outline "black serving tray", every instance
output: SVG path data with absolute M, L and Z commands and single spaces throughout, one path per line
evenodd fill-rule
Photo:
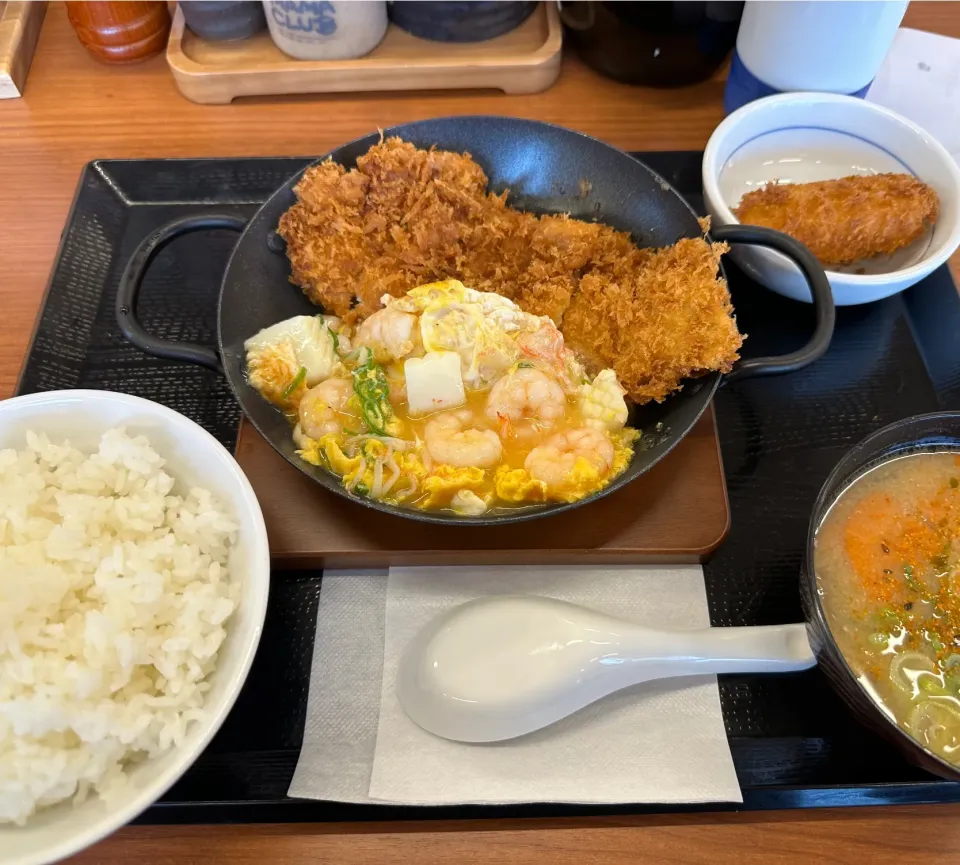
M 717 394 L 716 408 L 732 512 L 731 534 L 705 570 L 712 622 L 716 625 L 762 625 L 802 621 L 798 580 L 809 515 L 821 483 L 844 452 L 872 430 L 913 414 L 960 407 L 960 296 L 945 266 L 904 294 L 869 305 L 839 310 L 834 342 L 826 358 L 800 373 L 726 387 Z M 211 371 L 145 356 L 125 342 L 115 325 L 113 309 L 118 280 L 129 255 L 147 233 L 170 218 L 212 211 L 250 215 L 281 184 L 311 160 L 291 158 L 245 159 L 96 161 L 83 171 L 17 392 L 81 387 L 111 389 L 150 398 L 190 416 L 232 449 L 241 415 L 225 383 Z M 140 822 L 312 821 L 580 815 L 729 808 L 733 805 L 687 808 L 630 805 L 597 807 L 545 804 L 503 807 L 415 807 L 361 806 L 288 799 L 286 793 L 302 740 L 321 573 L 274 571 L 265 631 L 249 680 L 221 731 L 190 771 Z M 960 801 L 960 784 L 940 780 L 908 764 L 894 749 L 856 723 L 817 669 L 802 674 L 721 677 L 720 690 L 726 728 L 747 809 Z M 140 315 L 147 328 L 162 337 L 214 343 L 219 282 L 236 234 L 212 232 L 181 237 L 155 259 L 141 294 Z M 727 261 L 726 267 L 741 329 L 749 334 L 745 355 L 784 353 L 800 346 L 814 325 L 811 309 L 763 290 Z M 702 211 L 699 152 L 637 153 Z

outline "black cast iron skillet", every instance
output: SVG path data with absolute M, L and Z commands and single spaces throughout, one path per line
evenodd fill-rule
M 925 451 L 955 450 L 960 454 L 960 412 L 941 412 L 907 418 L 889 425 L 873 433 L 850 450 L 841 460 L 827 479 L 815 504 L 809 527 L 805 562 L 800 588 L 810 641 L 819 665 L 837 691 L 865 724 L 897 746 L 908 759 L 930 772 L 951 780 L 960 780 L 960 768 L 927 749 L 887 716 L 857 677 L 833 636 L 824 608 L 815 570 L 816 534 L 828 512 L 843 492 L 853 481 L 878 464 L 906 454 Z
M 279 454 L 326 489 L 378 510 L 427 522 L 488 525 L 527 520 L 582 506 L 633 481 L 660 460 L 689 432 L 708 405 L 722 378 L 715 372 L 692 380 L 662 403 L 638 407 L 632 412 L 631 424 L 646 432 L 662 423 L 666 434 L 647 436 L 626 470 L 601 492 L 574 503 L 537 505 L 521 509 L 493 511 L 478 518 L 392 506 L 346 493 L 335 475 L 298 459 L 287 420 L 246 383 L 244 341 L 265 327 L 292 316 L 318 311 L 289 280 L 290 266 L 275 232 L 280 217 L 295 201 L 296 175 L 277 191 L 248 222 L 231 215 L 189 216 L 164 225 L 147 237 L 132 255 L 121 280 L 117 298 L 117 321 L 126 338 L 149 355 L 198 363 L 224 373 L 245 414 Z M 537 213 L 568 213 L 575 218 L 594 219 L 631 233 L 637 245 L 661 247 L 702 234 L 695 212 L 668 183 L 636 159 L 606 144 L 573 131 L 535 121 L 496 117 L 453 117 L 412 123 L 386 130 L 385 136 L 398 136 L 418 146 L 470 153 L 488 174 L 491 190 L 510 189 L 512 206 Z M 156 254 L 174 238 L 194 231 L 226 228 L 243 232 L 227 265 L 220 292 L 217 348 L 165 341 L 147 333 L 136 318 L 136 299 L 147 268 Z M 830 286 L 822 269 L 807 248 L 781 233 L 763 228 L 731 224 L 713 230 L 711 240 L 773 247 L 796 262 L 810 284 L 816 308 L 816 327 L 807 346 L 788 355 L 741 361 L 726 377 L 726 381 L 795 371 L 815 361 L 827 351 L 836 318 Z M 349 168 L 381 137 L 373 133 L 328 153 L 329 157 Z M 590 194 L 580 197 L 581 179 L 589 181 Z

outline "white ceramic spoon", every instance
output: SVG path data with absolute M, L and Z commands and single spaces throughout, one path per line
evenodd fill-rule
M 495 596 L 468 602 L 435 619 L 419 632 L 407 648 L 399 664 L 397 685 L 400 704 L 415 723 L 440 737 L 467 742 L 488 742 L 513 738 L 547 726 L 605 696 L 626 687 L 656 679 L 712 673 L 788 672 L 806 669 L 816 664 L 803 624 L 763 627 L 738 627 L 666 632 L 647 628 L 570 603 L 537 596 Z

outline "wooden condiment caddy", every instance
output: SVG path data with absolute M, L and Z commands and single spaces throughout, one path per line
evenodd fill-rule
M 555 3 L 544 3 L 521 26 L 497 38 L 475 43 L 443 43 L 418 38 L 391 24 L 379 45 L 367 56 L 349 60 L 306 61 L 293 59 L 282 53 L 265 31 L 240 42 L 206 42 L 187 29 L 180 9 L 175 15 L 166 57 L 179 90 L 189 99 L 198 103 L 225 104 L 238 97 L 307 93 L 492 88 L 515 94 L 540 92 L 552 86 L 560 72 L 562 29 Z
M 47 7 L 46 2 L 0 2 L 0 98 L 15 98 L 23 95 L 25 84 Z

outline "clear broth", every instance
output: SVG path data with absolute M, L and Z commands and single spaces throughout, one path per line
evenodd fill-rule
M 960 452 L 917 452 L 884 462 L 857 478 L 843 491 L 818 528 L 815 541 L 815 571 L 825 613 L 834 638 L 854 673 L 888 715 L 911 736 L 942 758 L 960 766 Z

